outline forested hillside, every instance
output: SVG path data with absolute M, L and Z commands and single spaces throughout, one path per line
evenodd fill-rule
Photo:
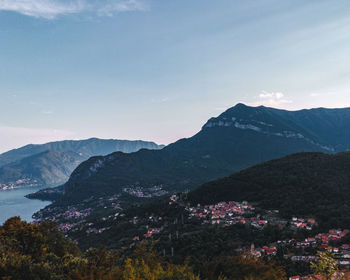
M 255 166 L 221 179 L 204 184 L 189 194 L 189 199 L 194 203 L 210 204 L 220 201 L 236 200 L 240 201 L 245 200 L 256 203 L 266 209 L 277 209 L 285 216 L 297 215 L 310 216 L 315 216 L 325 228 L 337 227 L 350 228 L 350 219 L 348 214 L 350 209 L 350 152 L 331 155 L 319 153 L 301 153 L 274 160 Z
M 82 253 L 74 243 L 64 237 L 63 233 L 56 231 L 54 223 L 44 223 L 40 225 L 28 224 L 15 217 L 7 221 L 0 228 L 0 279 L 53 280 L 61 279 L 82 280 L 151 280 L 193 280 L 206 279 L 210 280 L 221 279 L 239 280 L 245 277 L 254 280 L 279 280 L 284 279 L 285 273 L 281 268 L 248 258 L 234 256 L 220 259 L 208 264 L 214 270 L 201 273 L 196 267 L 192 267 L 188 263 L 182 264 L 172 264 L 153 251 L 151 247 L 142 246 L 136 249 L 129 255 L 122 255 L 115 251 L 108 251 L 104 249 L 90 249 Z
M 207 181 L 229 175 L 235 172 L 262 162 L 297 152 L 314 151 L 329 153 L 346 150 L 350 148 L 348 141 L 350 134 L 350 109 L 318 109 L 295 111 L 287 111 L 264 107 L 250 107 L 243 104 L 238 104 L 215 118 L 211 118 L 196 135 L 190 138 L 180 140 L 158 151 L 143 150 L 132 154 L 115 153 L 104 157 L 95 157 L 81 164 L 74 172 L 65 186 L 66 193 L 62 201 L 73 203 L 98 194 L 115 194 L 120 192 L 122 188 L 133 186 L 138 184 L 144 187 L 150 187 L 161 184 L 168 191 L 190 190 Z

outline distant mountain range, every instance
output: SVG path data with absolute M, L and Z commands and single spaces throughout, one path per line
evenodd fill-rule
M 108 140 L 93 138 L 85 140 L 70 140 L 54 142 L 40 145 L 28 145 L 21 148 L 9 151 L 0 155 L 0 188 L 4 189 L 8 188 L 34 186 L 46 187 L 61 184 L 67 181 L 71 173 L 79 164 L 92 156 L 101 155 L 106 155 L 118 151 L 128 153 L 136 152 L 141 149 L 160 149 L 164 147 L 151 142 L 139 141 L 117 140 Z
M 321 108 L 308 110 L 290 111 L 264 107 L 250 107 L 243 104 L 238 104 L 216 117 L 210 119 L 197 134 L 190 138 L 180 140 L 160 150 L 142 150 L 132 154 L 114 153 L 105 156 L 93 157 L 79 165 L 74 171 L 65 186 L 65 193 L 61 202 L 77 202 L 95 195 L 119 193 L 124 187 L 137 186 L 149 187 L 155 185 L 160 186 L 169 191 L 179 191 L 193 188 L 205 182 L 231 174 L 235 172 L 262 162 L 299 152 L 316 152 L 333 153 L 350 149 L 350 108 L 340 109 L 327 109 Z

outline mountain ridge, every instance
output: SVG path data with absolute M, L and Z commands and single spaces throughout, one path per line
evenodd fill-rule
M 30 186 L 49 187 L 65 183 L 68 179 L 71 173 L 79 164 L 92 156 L 101 155 L 105 155 L 115 151 L 134 152 L 142 148 L 156 149 L 160 149 L 164 147 L 163 145 L 158 145 L 153 142 L 149 142 L 138 140 L 131 141 L 127 140 L 105 139 L 92 138 L 84 140 L 67 140 L 35 145 L 31 144 L 17 149 L 11 150 L 0 155 L 0 189 L 14 188 Z
M 350 108 L 338 109 L 318 109 L 291 111 L 277 109 L 266 107 L 250 107 L 243 104 L 238 104 L 224 112 L 217 117 L 209 119 L 198 133 L 189 138 L 181 139 L 158 151 L 140 151 L 126 155 L 118 153 L 114 153 L 104 157 L 92 158 L 78 166 L 68 181 L 65 185 L 65 195 L 62 201 L 77 201 L 97 194 L 97 192 L 105 194 L 117 193 L 124 187 L 137 184 L 147 187 L 155 185 L 161 185 L 170 191 L 181 191 L 193 188 L 205 182 L 228 175 L 243 169 L 268 160 L 299 152 L 316 152 L 333 153 L 350 149 L 350 143 L 347 142 L 347 138 L 350 134 Z M 329 136 L 330 127 L 334 127 L 335 133 Z
M 90 157 L 94 155 L 101 154 L 101 155 L 110 153 L 114 150 L 117 151 L 122 149 L 126 152 L 132 152 L 144 147 L 155 148 L 163 148 L 165 145 L 158 145 L 151 141 L 133 140 L 105 139 L 94 138 L 90 138 L 81 140 L 67 140 L 50 142 L 43 144 L 29 144 L 19 148 L 10 150 L 1 154 L 0 155 L 0 166 L 16 161 L 22 158 L 42 152 L 48 150 L 52 150 L 64 152 L 69 151 L 74 151 L 78 153 L 83 153 L 82 155 L 86 157 Z M 128 148 L 127 144 L 131 144 Z

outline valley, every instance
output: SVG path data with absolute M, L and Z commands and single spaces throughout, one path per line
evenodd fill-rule
M 348 198 L 350 181 L 350 152 L 336 152 L 348 146 L 334 145 L 332 141 L 341 142 L 341 135 L 348 135 L 348 129 L 339 129 L 338 140 L 333 140 L 322 133 L 323 129 L 314 127 L 313 132 L 303 121 L 303 126 L 296 121 L 308 114 L 308 118 L 320 118 L 325 109 L 296 112 L 282 111 L 264 107 L 254 107 L 238 104 L 205 124 L 199 133 L 190 138 L 180 140 L 160 150 L 141 150 L 130 154 L 118 152 L 90 158 L 75 169 L 66 183 L 54 188 L 48 188 L 26 195 L 32 199 L 51 200 L 52 203 L 34 214 L 33 224 L 55 222 L 58 230 L 84 250 L 105 246 L 128 257 L 141 246 L 151 246 L 170 263 L 181 264 L 187 260 L 197 270 L 204 270 L 203 263 L 213 261 L 216 256 L 223 257 L 247 255 L 256 260 L 277 264 L 284 269 L 288 277 L 299 274 L 304 275 L 312 273 L 311 264 L 318 259 L 318 252 L 326 249 L 334 253 L 335 260 L 341 269 L 350 269 L 349 253 L 350 227 Z M 349 122 L 348 109 L 344 109 L 343 123 Z M 339 111 L 329 110 L 325 117 L 334 114 L 338 119 Z
M 311 273 L 310 263 L 316 260 L 318 251 L 327 249 L 333 251 L 339 265 L 349 270 L 350 264 L 347 256 L 350 252 L 348 245 L 350 223 L 347 215 L 348 211 L 346 204 L 349 184 L 350 156 L 349 152 L 336 154 L 310 153 L 295 154 L 257 165 L 224 178 L 203 184 L 191 192 L 181 192 L 173 194 L 161 193 L 159 187 L 147 188 L 137 187 L 124 189 L 119 195 L 92 197 L 72 206 L 68 204 L 55 203 L 35 214 L 36 223 L 54 220 L 62 231 L 84 249 L 94 246 L 106 246 L 128 255 L 141 244 L 152 244 L 156 242 L 156 250 L 172 262 L 180 263 L 189 258 L 194 266 L 203 257 L 211 259 L 217 256 L 248 254 L 255 258 L 276 262 L 282 266 L 290 276 Z M 327 196 L 322 195 L 326 191 Z
M 267 0 L 251 1 L 225 0 L 221 1 L 199 0 L 0 0 L 0 280 L 350 280 L 350 2 L 346 0 Z

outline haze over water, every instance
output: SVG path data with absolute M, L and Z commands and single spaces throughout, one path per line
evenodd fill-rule
M 0 191 L 0 225 L 4 222 L 9 218 L 15 216 L 20 216 L 24 220 L 28 221 L 32 221 L 32 215 L 37 211 L 51 203 L 48 201 L 44 201 L 28 199 L 24 196 L 28 194 L 39 190 L 41 188 L 25 188 L 23 189 L 17 189 L 2 191 Z

